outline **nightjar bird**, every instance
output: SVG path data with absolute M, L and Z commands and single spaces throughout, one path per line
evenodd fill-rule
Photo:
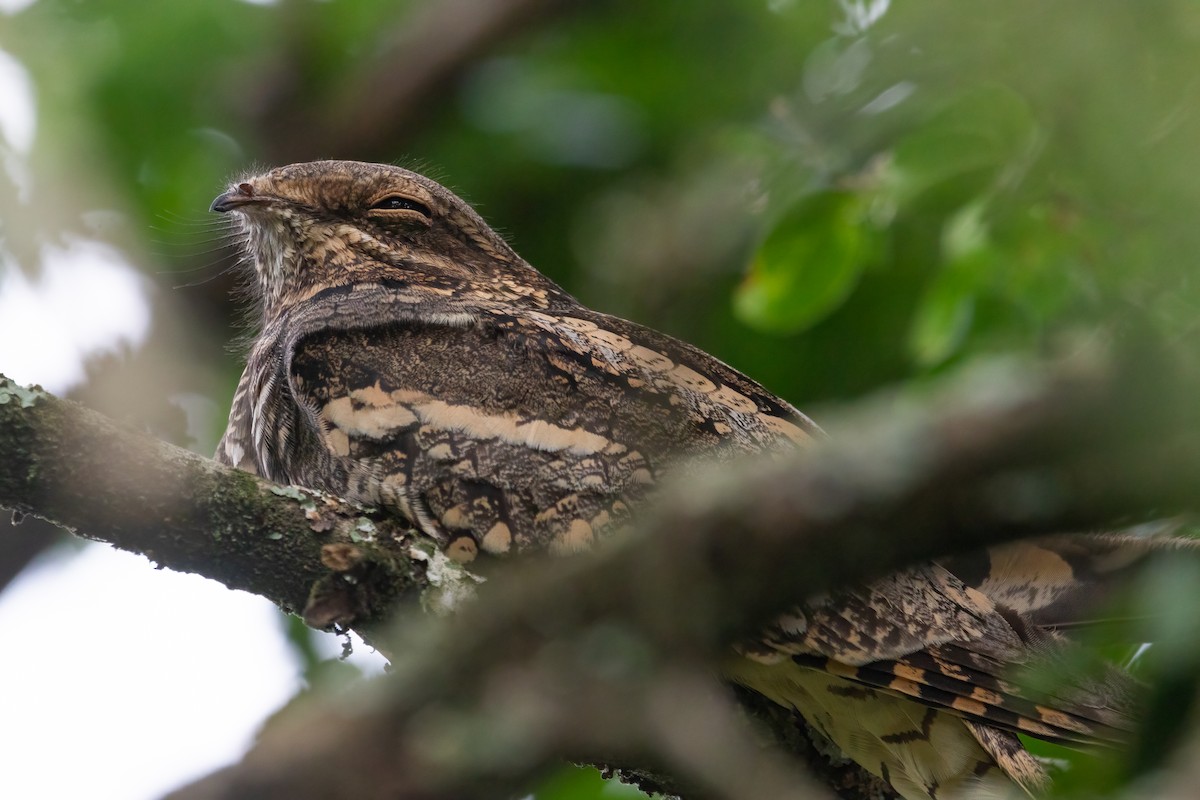
M 627 524 L 658 482 L 681 464 L 796 449 L 820 433 L 809 419 L 749 378 L 694 347 L 631 322 L 586 308 L 523 260 L 463 201 L 434 181 L 394 166 L 326 160 L 287 166 L 238 181 L 212 203 L 212 211 L 232 213 L 257 279 L 261 325 L 236 394 L 217 459 L 277 482 L 305 486 L 396 511 L 461 562 L 533 550 L 576 552 Z M 923 563 L 873 583 L 816 597 L 767 626 L 760 639 L 729 654 L 725 676 L 799 712 L 840 750 L 908 798 L 1000 798 L 1037 791 L 1045 771 L 1016 738 L 1019 733 L 1070 744 L 1121 741 L 1131 727 L 1129 684 L 1120 674 L 1084 681 L 1051 699 L 1039 699 L 1010 677 L 1010 668 L 1054 649 L 1063 628 L 1089 619 L 1092 596 L 1153 547 L 1143 540 L 1116 536 L 1075 536 L 997 547 L 975 556 Z

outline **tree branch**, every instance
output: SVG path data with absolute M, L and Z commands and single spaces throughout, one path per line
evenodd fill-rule
M 319 493 L 281 487 L 121 426 L 95 412 L 35 388 L 23 388 L 0 375 L 0 506 L 41 517 L 90 538 L 144 555 L 159 564 L 181 572 L 194 572 L 265 597 L 317 627 L 354 624 L 369 635 L 374 624 L 389 616 L 402 597 L 436 590 L 426 569 L 437 550 L 401 521 Z

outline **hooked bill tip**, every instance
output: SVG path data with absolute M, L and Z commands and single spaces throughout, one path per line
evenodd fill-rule
M 210 212 L 225 213 L 237 207 L 256 200 L 253 186 L 248 183 L 240 183 L 237 187 L 217 196 L 210 206 Z

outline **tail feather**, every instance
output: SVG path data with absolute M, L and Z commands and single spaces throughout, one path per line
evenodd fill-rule
M 854 667 L 820 657 L 796 656 L 792 659 L 801 666 L 826 672 L 859 684 L 908 696 L 926 705 L 948 710 L 967 720 L 974 720 L 1005 731 L 1026 734 L 1066 745 L 1115 744 L 1128 739 L 1128 730 L 1093 719 L 1089 711 L 1072 706 L 1052 706 L 1040 704 L 1017 693 L 1004 693 L 975 686 L 971 682 L 926 669 L 916 668 L 904 660 L 874 663 L 860 667 Z
M 993 759 L 1002 771 L 1030 797 L 1040 796 L 1049 785 L 1049 776 L 1040 762 L 1026 750 L 1015 734 L 997 729 L 976 721 L 964 720 L 964 724 L 987 754 Z

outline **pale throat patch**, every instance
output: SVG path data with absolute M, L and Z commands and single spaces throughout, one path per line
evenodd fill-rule
M 296 278 L 298 271 L 298 254 L 295 244 L 297 232 L 290 229 L 290 225 L 284 220 L 272 216 L 267 218 L 244 219 L 242 223 L 248 239 L 248 249 L 253 255 L 253 263 L 266 307 L 273 307 L 279 302 L 289 285 Z

